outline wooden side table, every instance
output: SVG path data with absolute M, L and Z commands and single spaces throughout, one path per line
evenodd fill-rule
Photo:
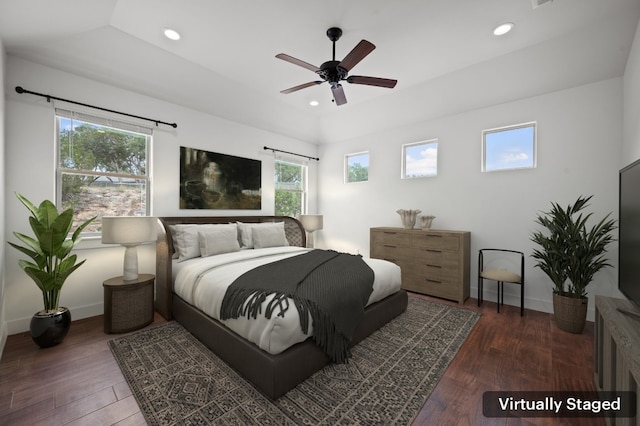
M 122 276 L 109 279 L 103 282 L 104 292 L 104 333 L 124 333 L 142 328 L 153 322 L 154 316 L 154 284 L 155 276 L 151 274 L 140 274 L 136 280 L 123 280 Z

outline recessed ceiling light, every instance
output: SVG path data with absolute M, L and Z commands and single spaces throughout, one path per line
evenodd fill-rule
M 309 102 L 310 107 L 311 106 L 315 106 L 314 107 L 319 105 L 319 102 L 317 100 L 313 100 Z
M 175 30 L 170 28 L 165 28 L 164 30 L 164 34 L 168 39 L 176 41 L 180 39 L 181 37 L 179 33 Z
M 500 36 L 506 34 L 512 30 L 514 26 L 514 24 L 509 22 L 510 23 L 504 23 L 498 26 L 493 30 L 493 34 L 497 36 Z

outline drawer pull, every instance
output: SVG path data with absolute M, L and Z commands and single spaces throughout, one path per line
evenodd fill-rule
M 426 236 L 433 238 L 440 238 L 444 237 L 442 235 L 434 234 L 426 234 Z
M 395 235 L 398 233 L 396 232 L 392 232 L 387 231 L 383 232 L 384 234 L 391 235 Z
M 434 280 L 426 278 L 425 277 L 425 281 L 433 283 L 437 283 L 438 284 L 442 283 L 442 281 Z
M 425 249 L 426 252 L 438 253 L 442 253 L 442 251 L 441 250 L 431 249 Z
M 390 258 L 386 258 L 383 260 L 391 261 L 389 262 L 396 263 L 397 259 Z
M 382 246 L 389 248 L 394 248 L 394 249 L 398 247 L 395 245 L 385 244 Z
M 441 265 L 427 264 L 425 265 L 428 267 L 441 269 L 442 267 Z

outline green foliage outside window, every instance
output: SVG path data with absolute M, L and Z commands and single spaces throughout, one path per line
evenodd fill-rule
M 276 161 L 275 174 L 275 214 L 294 217 L 304 213 L 305 199 L 305 170 L 303 165 Z
M 149 136 L 142 134 L 58 116 L 58 150 L 58 195 L 62 208 L 73 208 L 77 213 L 74 221 L 80 221 L 89 216 L 118 215 L 148 215 L 148 202 L 147 149 Z M 87 228 L 86 232 L 100 232 L 101 224 L 99 218 Z
M 355 163 L 351 165 L 350 164 L 348 170 L 349 182 L 355 182 L 368 181 L 368 167 L 365 167 L 358 163 Z
M 368 181 L 369 157 L 369 152 L 362 152 L 360 153 L 349 154 L 345 156 L 345 180 L 347 183 Z

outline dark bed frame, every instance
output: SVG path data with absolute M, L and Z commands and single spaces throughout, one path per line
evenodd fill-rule
M 272 355 L 228 329 L 222 324 L 186 302 L 173 293 L 172 268 L 173 242 L 167 226 L 177 224 L 221 224 L 239 221 L 246 223 L 285 222 L 285 234 L 290 245 L 306 247 L 305 231 L 300 222 L 294 218 L 281 216 L 218 216 L 214 217 L 158 217 L 158 231 L 156 259 L 156 309 L 166 320 L 173 319 L 181 324 L 220 358 L 250 381 L 255 387 L 274 400 L 293 388 L 329 363 L 329 357 L 310 339 L 295 345 L 277 355 Z M 365 308 L 365 315 L 353 338 L 352 345 L 356 344 L 398 315 L 405 311 L 407 304 L 407 294 L 404 289 Z

